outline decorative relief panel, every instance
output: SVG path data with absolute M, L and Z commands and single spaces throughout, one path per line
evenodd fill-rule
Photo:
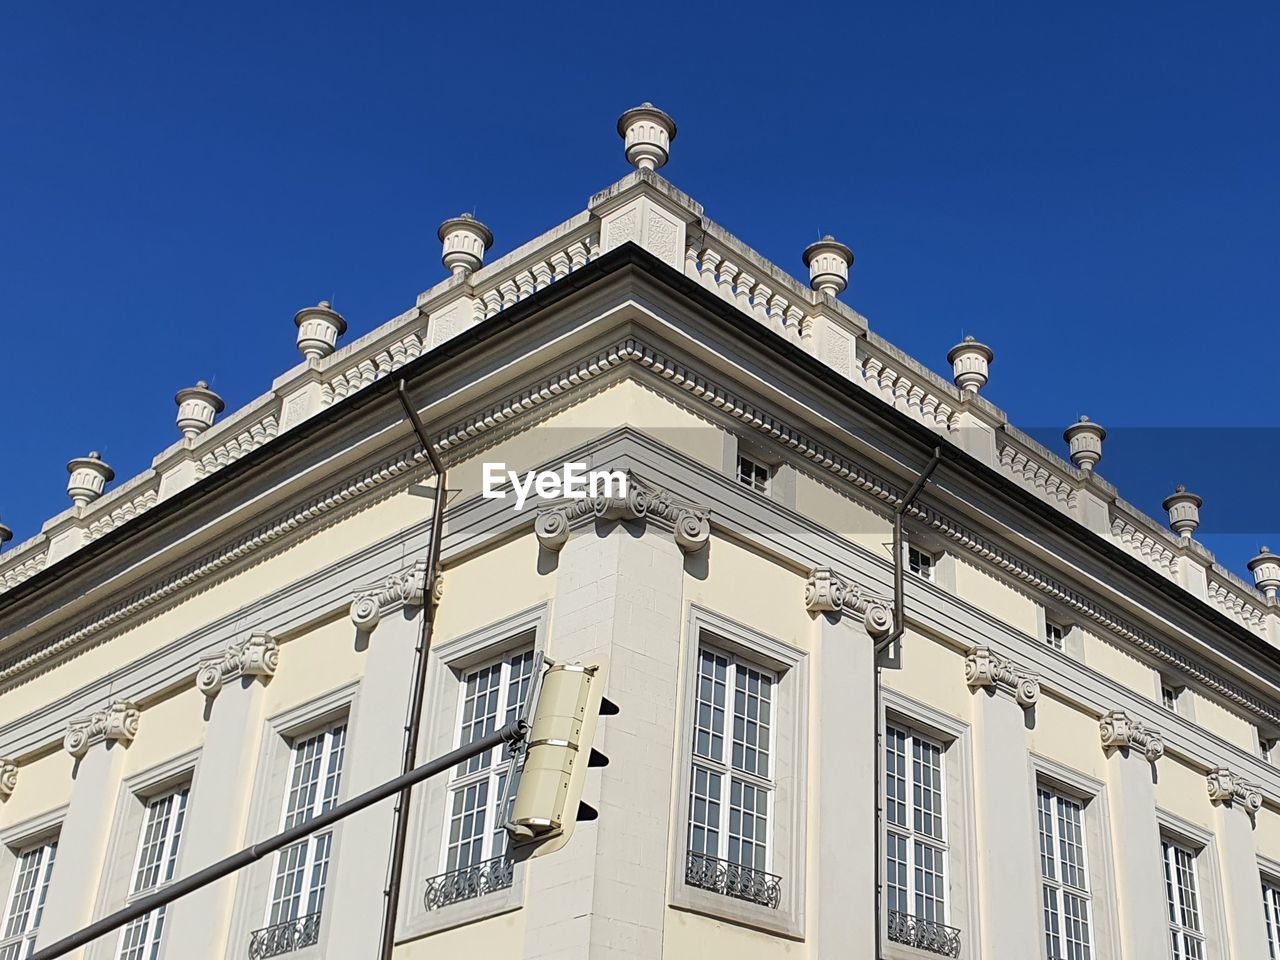
M 1163 738 L 1158 732 L 1148 729 L 1142 721 L 1131 719 L 1126 712 L 1114 709 L 1100 719 L 1100 732 L 1101 742 L 1104 749 L 1125 749 L 1145 755 L 1149 762 L 1154 763 L 1162 757 L 1165 749 Z
M 255 632 L 248 638 L 231 643 L 223 654 L 200 659 L 195 682 L 198 689 L 209 698 L 215 698 L 226 683 L 244 676 L 250 676 L 268 679 L 275 674 L 279 661 L 279 649 L 276 640 L 267 632 Z
M 64 737 L 64 749 L 78 760 L 84 757 L 91 746 L 108 741 L 129 743 L 137 734 L 140 718 L 140 711 L 136 705 L 125 701 L 118 700 L 110 703 L 106 709 L 92 713 L 87 717 L 70 722 Z
M 1005 691 L 1014 696 L 1019 705 L 1026 709 L 1033 707 L 1039 699 L 1040 685 L 1038 676 L 1017 670 L 1012 662 L 994 653 L 987 646 L 978 646 L 971 649 L 966 658 L 965 667 L 966 682 L 971 689 L 991 688 Z
M 829 612 L 841 614 L 846 611 L 862 617 L 867 631 L 872 637 L 883 637 L 889 633 L 893 625 L 890 601 L 865 591 L 861 586 L 839 576 L 829 567 L 818 567 L 811 572 L 805 587 L 805 608 L 810 612 Z

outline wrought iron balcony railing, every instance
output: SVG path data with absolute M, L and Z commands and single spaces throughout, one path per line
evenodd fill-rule
M 513 862 L 505 856 L 495 858 L 435 876 L 426 881 L 425 905 L 428 910 L 437 909 L 458 902 L 479 897 L 498 890 L 509 888 L 513 881 Z
M 903 944 L 946 957 L 959 958 L 961 950 L 961 933 L 958 929 L 889 909 L 887 919 L 887 937 L 891 942 Z
M 688 852 L 686 864 L 686 883 L 692 886 L 777 909 L 781 900 L 781 877 L 756 869 L 694 852 Z
M 260 960 L 285 954 L 319 943 L 321 913 L 317 912 L 296 919 L 279 923 L 254 931 L 250 935 L 248 954 L 249 960 Z

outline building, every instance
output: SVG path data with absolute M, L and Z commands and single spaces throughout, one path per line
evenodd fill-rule
M 610 764 L 589 771 L 584 799 L 599 813 L 554 854 L 512 863 L 501 823 L 510 765 L 498 750 L 414 790 L 396 929 L 396 957 L 593 958 L 873 958 L 933 957 L 1256 960 L 1280 951 L 1280 775 L 1271 758 L 1280 729 L 1280 560 L 1264 551 L 1251 564 L 1257 588 L 1228 573 L 1194 538 L 1200 499 L 1181 489 L 1167 500 L 1172 532 L 1134 510 L 1096 471 L 1106 431 L 1084 419 L 1066 430 L 1067 461 L 1029 439 L 981 396 L 993 351 L 969 339 L 953 348 L 954 385 L 889 345 L 841 300 L 853 254 L 831 238 L 807 248 L 808 286 L 760 257 L 658 174 L 676 134 L 670 117 L 646 104 L 618 123 L 633 170 L 562 224 L 488 265 L 489 230 L 465 215 L 441 226 L 446 277 L 398 317 L 339 347 L 347 323 L 325 302 L 296 315 L 300 361 L 256 400 L 231 414 L 203 384 L 177 394 L 180 437 L 143 474 L 112 486 L 112 470 L 94 454 L 70 462 L 70 508 L 0 556 L 0 960 L 17 958 L 242 847 L 398 775 L 424 609 L 435 603 L 419 761 L 517 715 L 544 658 L 609 657 L 608 695 L 621 712 L 602 719 L 595 744 Z M 86 958 L 375 957 L 393 829 L 392 804 L 383 802 L 81 950 Z M 485 496 L 492 470 L 560 470 L 567 462 L 625 474 L 626 486 L 582 498 Z M 397 397 L 400 379 L 449 472 L 440 568 L 427 562 L 437 479 Z M 903 616 L 895 617 L 894 512 L 902 514 Z M 883 867 L 883 917 L 876 923 L 876 866 Z

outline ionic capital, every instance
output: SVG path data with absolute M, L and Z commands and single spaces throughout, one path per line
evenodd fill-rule
M 427 586 L 427 560 L 418 560 L 410 567 L 391 575 L 378 587 L 358 592 L 349 609 L 350 617 L 354 625 L 363 632 L 371 632 L 385 614 L 398 605 L 409 606 L 421 606 L 424 602 Z M 441 579 L 438 572 L 432 583 L 433 596 L 443 590 Z
M 71 756 L 78 760 L 84 757 L 91 746 L 108 741 L 129 743 L 136 736 L 140 719 L 140 710 L 134 703 L 118 700 L 112 702 L 103 710 L 95 712 L 86 717 L 71 721 L 64 736 L 64 747 Z
M 647 485 L 628 470 L 625 474 L 625 492 L 622 496 L 609 494 L 573 498 L 538 510 L 534 522 L 534 532 L 541 546 L 552 552 L 559 552 L 568 540 L 570 531 L 574 526 L 591 521 L 650 520 L 672 527 L 675 542 L 685 555 L 694 554 L 708 545 L 711 532 L 709 509 L 677 499 L 665 491 Z
M 0 799 L 8 799 L 16 787 L 18 772 L 18 766 L 14 761 L 6 759 L 0 759 Z
M 199 661 L 196 679 L 197 688 L 207 697 L 211 699 L 217 696 L 225 684 L 244 676 L 258 677 L 266 680 L 275 675 L 279 661 L 279 649 L 277 641 L 267 632 L 256 632 L 245 639 L 231 643 L 223 653 L 204 658 Z
M 1119 710 L 1112 710 L 1102 717 L 1099 723 L 1101 743 L 1104 750 L 1125 749 L 1138 752 L 1146 756 L 1148 761 L 1154 763 L 1163 756 L 1165 746 L 1163 738 L 1157 731 L 1149 730 L 1141 720 L 1132 720 L 1126 712 Z
M 1225 767 L 1211 769 L 1207 775 L 1207 787 L 1210 800 L 1215 803 L 1237 805 L 1252 816 L 1262 807 L 1263 797 L 1259 786 L 1247 781 L 1238 774 Z
M 1038 676 L 1018 670 L 1012 662 L 992 652 L 989 647 L 980 645 L 971 649 L 966 657 L 965 668 L 966 683 L 971 689 L 992 688 L 1010 693 L 1025 710 L 1035 706 L 1040 694 L 1040 684 Z
M 840 577 L 830 567 L 816 567 L 810 574 L 805 587 L 805 607 L 808 612 L 828 612 L 842 614 L 846 611 L 862 617 L 867 632 L 873 637 L 879 638 L 888 634 L 893 626 L 890 601 L 863 590 L 862 586 Z

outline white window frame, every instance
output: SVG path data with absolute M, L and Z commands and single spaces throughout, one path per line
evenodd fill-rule
M 677 782 L 672 797 L 673 842 L 669 845 L 668 902 L 672 907 L 793 938 L 805 937 L 806 836 L 808 669 L 807 652 L 698 605 L 690 603 L 682 644 L 682 687 L 677 718 Z M 781 878 L 780 897 L 777 908 L 687 884 L 690 804 L 694 765 L 693 744 L 698 652 L 703 643 L 774 673 L 770 763 L 774 785 L 768 826 L 769 872 Z
M 132 865 L 128 878 L 127 905 L 156 892 L 173 881 L 176 874 L 182 834 L 189 804 L 190 784 L 186 783 L 146 799 Z M 116 956 L 119 960 L 156 960 L 162 945 L 167 907 L 162 906 L 123 927 L 117 937 Z M 158 844 L 159 857 L 144 868 L 156 871 L 154 879 L 144 883 L 143 857 Z M 157 816 L 163 817 L 158 838 L 151 834 Z M 141 939 L 133 941 L 136 934 Z
M 936 582 L 938 558 L 935 554 L 918 545 L 908 542 L 905 546 L 906 554 L 906 567 L 909 572 L 931 583 Z
M 1069 629 L 1061 624 L 1051 620 L 1046 620 L 1043 639 L 1047 646 L 1060 652 L 1065 652 L 1066 640 Z
M 740 485 L 764 496 L 770 496 L 773 471 L 770 465 L 744 452 L 739 449 L 736 458 L 735 478 Z M 757 478 L 759 473 L 763 473 L 763 479 Z
M 886 719 L 881 754 L 878 760 L 882 766 L 881 784 L 885 796 L 881 798 L 886 842 L 882 849 L 883 862 L 879 866 L 884 872 L 885 909 L 890 911 L 890 880 L 888 868 L 891 841 L 900 839 L 906 846 L 906 883 L 904 893 L 909 909 L 896 911 L 912 918 L 951 927 L 951 851 L 949 837 L 951 833 L 946 742 L 908 722 L 892 717 Z M 929 814 L 941 823 L 941 837 L 915 828 L 916 759 L 915 747 L 918 742 L 937 749 L 937 808 Z M 916 905 L 926 894 L 917 887 L 916 878 L 920 865 L 917 861 L 917 844 L 933 851 L 941 858 L 941 893 L 932 898 L 941 900 L 942 916 L 926 917 L 916 910 Z M 899 824 L 891 818 L 888 793 L 890 780 L 889 759 L 891 728 L 904 736 L 904 778 L 906 824 Z
M 1041 781 L 1036 783 L 1037 807 L 1036 827 L 1040 864 L 1043 924 L 1046 956 L 1050 960 L 1090 960 L 1096 953 L 1096 927 L 1091 878 L 1092 858 L 1090 852 L 1088 802 L 1049 783 Z M 1064 860 L 1063 807 L 1073 808 L 1076 816 L 1074 826 L 1078 832 L 1079 863 Z M 1066 906 L 1067 897 L 1075 898 L 1083 907 L 1083 918 L 1070 918 Z M 1070 871 L 1082 882 L 1071 882 L 1066 879 Z M 1083 931 L 1071 928 L 1072 921 L 1083 926 Z M 1047 813 L 1044 806 L 1047 798 L 1049 806 Z
M 1163 866 L 1162 882 L 1166 907 L 1168 933 L 1172 960 L 1203 960 L 1209 956 L 1205 890 L 1200 880 L 1201 871 L 1199 862 L 1201 851 L 1180 838 L 1161 833 L 1161 850 Z M 1180 853 L 1186 855 L 1190 867 L 1191 893 L 1195 897 L 1194 909 L 1197 926 L 1190 926 L 1186 924 L 1188 904 L 1185 898 L 1187 887 L 1180 881 L 1178 857 Z M 1198 944 L 1196 952 L 1187 951 L 1188 943 Z
M 1280 874 L 1272 871 L 1261 871 L 1261 888 L 1268 946 L 1271 960 L 1280 960 Z
M 33 950 L 47 896 L 50 880 L 57 861 L 58 833 L 54 833 L 30 839 L 12 847 L 14 859 L 13 872 L 8 888 L 4 912 L 0 920 L 0 959 L 13 960 L 27 956 Z M 22 890 L 22 895 L 31 894 L 22 911 L 22 921 L 17 925 L 15 913 L 16 898 L 19 894 L 19 881 L 26 876 L 35 882 Z M 23 873 L 30 859 L 36 860 L 32 873 Z

